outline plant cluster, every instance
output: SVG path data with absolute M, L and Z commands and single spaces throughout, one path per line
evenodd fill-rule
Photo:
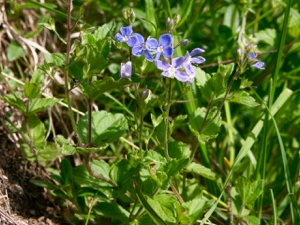
M 291 183 L 295 181 L 296 173 L 291 174 L 283 142 L 275 117 L 294 93 L 284 85 L 274 99 L 276 84 L 271 85 L 268 105 L 257 93 L 247 73 L 258 73 L 268 71 L 270 59 L 264 58 L 266 64 L 258 59 L 261 54 L 254 40 L 248 37 L 246 31 L 246 21 L 249 4 L 243 3 L 240 9 L 242 16 L 240 27 L 226 41 L 237 39 L 237 48 L 233 47 L 235 59 L 225 63 L 217 63 L 217 69 L 202 69 L 211 63 L 211 56 L 217 52 L 204 45 L 187 40 L 178 30 L 192 12 L 193 1 L 186 1 L 180 14 L 173 18 L 169 1 L 163 1 L 168 18 L 166 28 L 156 22 L 153 1 L 146 0 L 147 19 L 137 16 L 135 11 L 143 15 L 139 10 L 123 9 L 123 17 L 126 25 L 116 18 L 100 26 L 90 27 L 79 18 L 72 29 L 72 1 L 68 1 L 66 41 L 56 32 L 55 21 L 50 17 L 40 22 L 40 26 L 52 31 L 66 44 L 65 53 L 46 53 L 42 64 L 30 75 L 31 79 L 19 83 L 20 87 L 0 98 L 20 113 L 23 119 L 19 128 L 11 119 L 11 115 L 4 115 L 3 123 L 14 133 L 22 135 L 18 141 L 26 158 L 43 166 L 50 175 L 51 181 L 32 181 L 37 185 L 47 188 L 63 205 L 73 209 L 68 219 L 74 224 L 169 224 L 205 224 L 209 223 L 218 224 L 245 224 L 258 225 L 263 221 L 272 224 L 271 219 L 265 219 L 262 214 L 266 192 L 265 188 L 268 180 L 271 184 L 273 177 L 265 177 L 269 128 L 276 133 L 284 167 L 278 174 L 285 179 L 281 188 L 290 200 L 281 202 L 282 211 L 290 209 L 292 222 L 298 222 L 299 212 Z M 62 119 L 67 131 L 56 133 L 51 119 L 44 121 L 40 114 L 58 105 L 68 108 L 63 110 L 66 119 Z M 64 93 L 57 91 L 55 97 L 42 95 L 50 83 L 55 81 L 57 74 L 62 74 Z M 274 207 L 272 216 L 274 224 L 279 220 L 276 204 L 267 202 Z M 10 55 L 23 47 L 12 43 L 8 51 Z M 72 41 L 71 34 L 77 24 L 79 31 L 76 41 Z M 2 70 L 7 85 L 11 85 L 9 71 Z M 144 30 L 136 25 L 144 26 L 148 37 L 132 30 Z M 290 158 L 292 168 L 298 168 L 296 159 Z M 279 60 L 284 46 L 280 45 L 278 54 Z M 299 185 L 294 185 L 294 192 L 299 194 Z M 59 162 L 59 168 L 55 168 L 54 161 Z M 289 155 L 295 155 L 290 148 Z M 73 160 L 78 159 L 76 166 Z M 50 82 L 45 86 L 47 78 Z M 40 4 L 29 1 L 34 5 Z M 233 118 L 231 112 L 236 114 Z

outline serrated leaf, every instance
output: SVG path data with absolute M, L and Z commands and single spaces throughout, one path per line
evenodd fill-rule
M 202 107 L 203 108 L 198 108 L 190 117 L 189 122 L 189 126 L 193 133 L 197 136 L 199 141 L 206 141 L 211 138 L 215 137 L 217 135 L 221 125 L 221 119 L 220 114 L 219 112 L 215 119 L 214 117 L 215 117 L 217 111 L 216 107 L 212 107 L 209 112 L 204 126 L 203 126 L 203 122 L 206 114 L 206 108 Z M 200 134 L 200 130 L 202 126 L 204 127 L 201 132 Z M 211 120 L 214 118 L 212 122 Z
M 185 213 L 187 214 L 189 219 L 189 223 L 187 224 L 194 224 L 199 217 L 200 219 L 200 217 L 206 206 L 208 202 L 201 198 L 195 198 L 190 201 L 186 202 L 182 205 L 183 207 L 186 211 Z
M 110 143 L 115 141 L 119 139 L 126 131 L 127 127 L 127 122 L 125 118 L 122 114 L 115 114 L 109 113 L 105 111 L 92 112 L 92 144 L 95 144 L 101 146 L 105 145 L 106 143 Z M 85 116 L 81 117 L 79 121 L 77 126 L 78 132 L 82 140 L 86 143 L 87 139 L 88 118 L 86 114 Z
M 152 198 L 148 198 L 147 201 L 152 208 L 158 215 L 160 218 L 167 222 L 171 223 L 175 223 L 176 221 L 174 209 L 175 204 L 178 203 L 178 202 L 175 196 L 171 195 L 164 194 L 160 194 L 158 195 L 157 195 Z
M 24 92 L 26 97 L 30 99 L 33 99 L 38 97 L 40 93 L 41 89 L 40 90 L 40 85 L 36 83 L 30 82 L 25 82 Z
M 255 37 L 259 39 L 259 41 L 266 43 L 271 46 L 275 46 L 276 36 L 277 38 L 276 31 L 277 30 L 268 28 L 264 30 L 260 30 L 259 32 L 255 33 Z
M 94 33 L 95 39 L 97 40 L 101 40 L 108 36 L 109 33 L 114 29 L 115 25 L 115 21 L 113 20 L 108 23 L 103 25 L 97 29 Z
M 192 162 L 192 163 L 188 165 L 186 169 L 188 173 L 189 172 L 195 173 L 207 178 L 208 179 L 213 180 L 217 180 L 218 178 L 217 174 L 212 171 L 210 170 L 212 169 L 207 168 L 202 165 L 198 164 L 194 162 Z
M 44 124 L 42 123 L 38 117 L 34 114 L 28 116 L 26 123 L 27 123 L 26 125 L 24 120 L 23 122 L 22 125 L 22 130 L 27 136 L 28 140 L 30 140 L 30 138 L 29 138 L 30 136 L 32 140 L 35 147 L 43 149 L 45 145 L 45 140 L 44 140 L 46 132 Z M 29 130 L 30 134 L 28 134 L 28 132 L 27 125 L 28 125 Z
M 47 142 L 44 148 L 39 149 L 38 152 L 38 156 L 39 162 L 43 162 L 45 163 L 56 160 L 58 158 L 63 156 L 61 148 L 55 143 L 51 142 Z
M 55 53 L 51 54 L 44 54 L 45 60 L 46 63 L 50 65 L 48 66 L 64 67 L 65 65 L 66 60 L 66 56 L 64 54 L 58 53 Z
M 51 98 L 34 98 L 30 103 L 28 110 L 28 114 L 32 114 L 37 112 L 42 111 L 48 108 L 53 106 L 56 103 L 60 101 L 59 99 Z
M 18 59 L 24 56 L 25 56 L 25 52 L 23 48 L 18 42 L 14 41 L 10 43 L 7 49 L 7 58 L 9 61 L 13 61 Z
M 104 93 L 112 90 L 118 88 L 123 87 L 127 85 L 131 84 L 131 80 L 129 79 L 122 78 L 117 81 L 110 77 L 107 77 L 102 80 L 98 80 L 93 82 L 91 85 L 83 87 L 85 96 L 94 100 L 95 99 L 99 96 Z
M 232 97 L 228 98 L 228 101 L 237 103 L 245 105 L 250 107 L 254 107 L 259 105 L 255 100 L 248 92 L 244 91 L 240 91 L 238 92 Z
M 18 110 L 23 114 L 27 113 L 26 112 L 26 108 L 24 103 L 22 99 L 18 97 L 14 94 L 7 94 L 3 97 L 0 97 L 0 99 L 4 100 L 6 102 L 10 105 L 14 107 Z

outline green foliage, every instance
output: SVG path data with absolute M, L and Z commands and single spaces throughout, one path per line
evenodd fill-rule
M 106 144 L 106 143 L 110 143 L 115 141 L 119 139 L 125 132 L 127 128 L 127 122 L 125 118 L 122 114 L 112 114 L 105 111 L 100 111 L 98 112 L 93 112 L 92 117 L 92 144 L 99 145 L 97 146 L 102 146 Z M 83 117 L 82 116 L 78 124 L 78 128 L 79 134 L 82 140 L 86 142 L 87 132 L 87 127 L 88 119 L 87 115 Z
M 300 216 L 297 201 L 300 189 L 298 184 L 300 131 L 299 94 L 299 33 L 299 5 L 290 0 L 277 2 L 257 1 L 252 4 L 246 1 L 134 1 L 128 5 L 126 1 L 73 1 L 72 11 L 68 13 L 66 3 L 58 4 L 52 1 L 44 3 L 29 0 L 24 3 L 17 4 L 13 2 L 10 9 L 4 12 L 7 19 L 1 44 L 5 48 L 1 71 L 1 101 L 5 101 L 0 122 L 17 138 L 25 157 L 32 162 L 36 160 L 46 168 L 54 182 L 31 181 L 37 185 L 49 189 L 62 208 L 71 203 L 74 213 L 67 218 L 74 224 L 173 224 L 206 224 L 208 219 L 214 224 L 275 224 L 281 221 L 298 225 Z M 192 84 L 184 83 L 161 76 L 162 71 L 156 68 L 155 63 L 133 56 L 131 47 L 126 46 L 127 36 L 120 44 L 115 37 L 122 27 L 132 25 L 133 33 L 140 33 L 147 40 L 148 36 L 159 39 L 160 34 L 170 33 L 173 38 L 174 53 L 171 58 L 181 57 L 196 48 L 204 49 L 205 64 L 192 65 L 197 76 Z M 132 78 L 119 78 L 120 63 L 132 62 Z M 24 8 L 32 10 L 36 18 L 34 31 L 26 24 Z M 265 63 L 264 70 L 257 69 L 258 59 Z M 182 44 L 187 37 L 189 41 L 187 45 Z M 199 55 L 191 55 L 192 59 L 198 59 Z M 265 191 L 271 188 L 271 194 Z

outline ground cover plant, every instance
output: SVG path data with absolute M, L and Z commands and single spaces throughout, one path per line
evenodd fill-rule
M 7 1 L 2 5 L 1 60 L 1 125 L 6 131 L 8 139 L 15 143 L 26 159 L 42 171 L 45 176 L 30 180 L 35 185 L 45 188 L 54 203 L 65 212 L 65 220 L 71 224 L 299 224 L 300 215 L 299 204 L 299 151 L 300 135 L 299 131 L 300 115 L 299 81 L 300 41 L 300 4 L 295 1 L 207 1 L 203 0 L 177 1 L 168 0 L 156 1 L 149 0 L 141 1 L 34 1 Z

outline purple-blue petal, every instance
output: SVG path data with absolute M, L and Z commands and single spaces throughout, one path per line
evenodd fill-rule
M 184 63 L 185 59 L 184 57 L 176 57 L 178 58 L 174 58 L 172 61 L 172 65 L 176 68 L 180 67 L 183 63 Z
M 172 43 L 172 36 L 169 34 L 164 34 L 160 36 L 159 41 L 159 45 L 166 47 L 164 46 L 170 46 Z
M 149 52 L 148 50 L 144 50 L 146 60 L 150 61 L 151 63 L 153 61 L 153 57 L 152 56 Z
M 190 54 L 192 56 L 203 53 L 204 52 L 206 52 L 202 49 L 200 48 L 196 48 L 192 50 Z
M 158 45 L 158 41 L 154 38 L 148 38 L 146 42 L 146 48 L 151 51 L 157 51 Z
M 121 27 L 120 30 L 122 35 L 125 36 L 129 37 L 131 35 L 132 31 L 132 30 L 131 26 L 127 26 L 125 27 Z
M 189 79 L 189 75 L 187 73 L 179 71 L 178 70 L 175 74 L 175 78 L 180 81 L 183 82 L 187 82 Z
M 183 66 L 185 69 L 186 73 L 190 76 L 195 76 L 196 75 L 194 67 L 190 64 L 184 63 Z
M 249 55 L 250 59 L 255 59 L 257 56 L 257 54 L 253 52 L 252 51 Z
M 144 41 L 144 37 L 138 33 L 135 33 L 133 36 L 137 38 L 137 44 L 142 44 L 146 41 Z
M 191 59 L 191 63 L 196 64 L 200 64 L 206 61 L 205 58 L 204 58 L 200 56 L 192 58 Z
M 155 64 L 158 69 L 166 71 L 166 69 L 167 71 L 169 67 L 170 69 L 170 65 L 169 64 L 164 62 L 160 60 L 155 60 Z
M 126 63 L 121 63 L 120 77 L 123 78 L 131 78 L 132 72 L 132 63 L 133 62 L 129 61 Z
M 171 57 L 173 54 L 173 48 L 170 46 L 166 47 L 163 49 L 163 51 L 164 58 L 166 58 L 166 59 Z
M 124 40 L 123 36 L 119 33 L 118 32 L 115 36 L 116 40 L 119 42 L 124 42 Z
M 135 36 L 131 36 L 127 42 L 126 42 L 129 47 L 133 47 L 134 46 L 137 44 L 137 38 Z
M 264 62 L 259 61 L 257 62 L 252 66 L 258 69 L 264 70 L 265 69 L 264 66 Z
M 170 73 L 167 71 L 163 71 L 161 75 L 169 78 L 171 77 Z
M 137 47 L 137 45 L 132 48 L 132 53 L 133 55 L 138 57 L 142 55 L 143 51 L 142 46 L 138 45 Z

